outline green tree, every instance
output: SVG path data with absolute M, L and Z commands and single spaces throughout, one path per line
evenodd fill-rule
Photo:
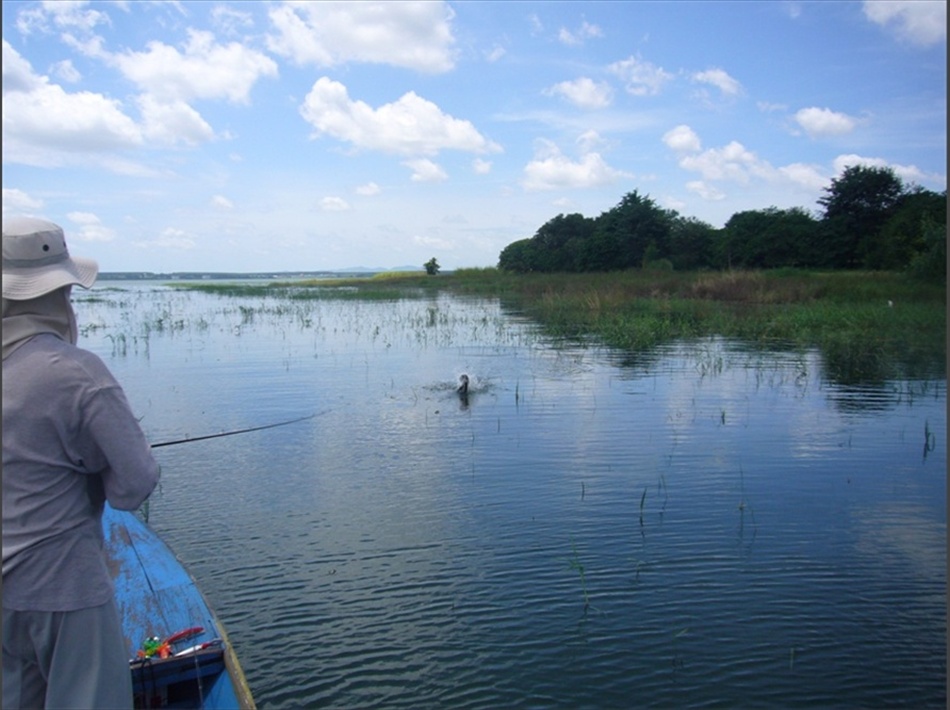
M 670 224 L 674 213 L 670 213 L 662 209 L 650 198 L 634 191 L 624 196 L 618 205 L 598 217 L 591 238 L 585 246 L 582 258 L 583 270 L 598 271 L 637 268 L 642 265 L 647 248 L 651 243 L 655 245 L 657 258 L 667 258 L 669 251 Z
M 882 228 L 892 215 L 904 191 L 903 183 L 892 169 L 884 167 L 870 167 L 858 165 L 847 167 L 839 177 L 832 180 L 831 186 L 825 189 L 826 195 L 817 201 L 824 207 L 825 235 L 822 259 L 829 266 L 855 268 L 865 265 Z
M 535 244 L 536 270 L 550 272 L 580 270 L 581 255 L 585 244 L 594 230 L 595 221 L 580 214 L 565 215 L 560 214 L 547 222 L 537 231 L 534 237 Z
M 498 267 L 501 270 L 519 273 L 524 273 L 535 271 L 537 245 L 534 239 L 526 238 L 507 245 L 500 253 Z
M 917 187 L 902 195 L 892 215 L 869 245 L 866 265 L 870 268 L 884 270 L 903 270 L 919 255 L 929 252 L 933 246 L 929 228 L 941 225 L 945 230 L 947 209 L 946 192 L 940 194 Z
M 424 265 L 425 270 L 428 275 L 437 275 L 441 267 L 438 263 L 436 258 L 434 257 L 427 261 Z
M 787 266 L 796 267 L 812 265 L 814 261 L 815 240 L 818 224 L 803 208 L 779 209 L 773 206 L 767 209 L 745 211 L 734 214 L 725 225 L 722 246 L 727 267 L 772 268 Z
M 695 218 L 687 218 L 677 215 L 672 217 L 670 221 L 669 244 L 669 252 L 668 257 L 676 270 L 692 270 L 711 267 L 715 265 L 715 247 L 718 236 L 718 231 L 710 225 Z

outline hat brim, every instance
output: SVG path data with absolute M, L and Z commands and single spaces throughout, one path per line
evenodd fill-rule
M 78 257 L 71 257 L 65 261 L 36 268 L 5 268 L 2 275 L 2 297 L 11 300 L 27 300 L 40 297 L 59 288 L 70 285 L 78 285 L 88 289 L 93 285 L 98 275 L 98 264 L 94 260 Z

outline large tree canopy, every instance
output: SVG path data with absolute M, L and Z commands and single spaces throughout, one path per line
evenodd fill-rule
M 879 233 L 893 213 L 904 191 L 902 181 L 890 168 L 872 167 L 857 165 L 846 168 L 840 177 L 833 179 L 830 187 L 825 189 L 826 195 L 817 201 L 825 208 L 824 217 L 827 227 L 829 266 L 851 268 L 865 265 L 873 244 L 877 239 Z
M 934 279 L 944 273 L 940 255 L 946 253 L 946 193 L 939 194 L 917 187 L 907 188 L 890 168 L 850 166 L 829 185 L 819 202 L 825 213 L 817 217 L 802 208 L 752 210 L 735 213 L 720 231 L 705 223 L 659 207 L 654 200 L 635 191 L 626 194 L 617 205 L 594 219 L 578 214 L 559 214 L 540 227 L 533 237 L 511 243 L 499 254 L 500 269 L 518 272 L 536 271 L 553 272 L 619 270 L 664 264 L 675 269 L 804 267 L 809 268 L 863 268 L 911 271 Z

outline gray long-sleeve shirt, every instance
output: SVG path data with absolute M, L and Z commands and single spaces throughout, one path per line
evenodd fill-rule
M 105 499 L 116 509 L 133 510 L 152 492 L 159 478 L 159 468 L 121 387 L 98 357 L 47 333 L 33 337 L 2 361 L 2 607 L 15 610 L 66 611 L 97 606 L 110 600 L 114 590 L 103 552 L 102 511 Z

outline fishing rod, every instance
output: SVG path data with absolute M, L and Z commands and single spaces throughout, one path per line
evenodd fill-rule
M 217 438 L 230 436 L 257 431 L 279 427 L 312 419 L 326 412 L 320 412 L 289 420 L 269 424 L 265 425 L 201 436 L 161 442 L 150 445 L 152 449 L 156 448 Z

